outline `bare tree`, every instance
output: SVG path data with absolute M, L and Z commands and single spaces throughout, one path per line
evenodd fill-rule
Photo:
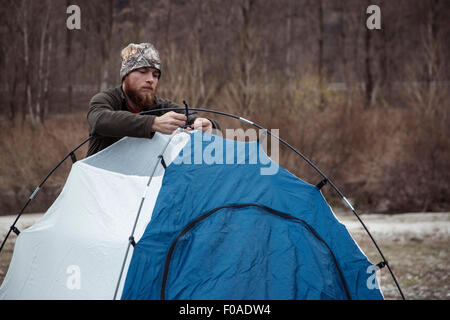
M 165 46 L 168 47 L 169 47 L 170 39 L 170 29 L 172 18 L 172 0 L 168 0 L 167 3 L 166 18 L 165 27 L 166 25 L 165 36 Z
M 340 41 L 340 55 L 342 63 L 342 69 L 343 81 L 347 90 L 345 91 L 346 99 L 346 104 L 351 104 L 350 94 L 348 89 L 350 80 L 349 77 L 350 71 L 348 59 L 348 47 L 347 43 L 348 39 L 348 25 L 347 20 L 348 16 L 348 12 L 347 2 L 341 1 L 340 3 L 339 1 L 340 29 L 339 37 Z
M 292 62 L 293 40 L 293 26 L 292 28 L 294 14 L 293 9 L 293 0 L 287 0 L 287 4 L 285 28 L 285 46 L 286 50 L 285 61 L 285 73 L 288 79 L 289 84 L 290 83 L 292 74 Z
M 38 123 L 42 123 L 44 119 L 45 112 L 44 108 L 43 97 L 45 95 L 44 91 L 46 90 L 45 86 L 45 82 L 47 81 L 46 77 L 48 74 L 44 69 L 45 65 L 44 56 L 49 54 L 48 49 L 48 45 L 46 48 L 46 40 L 48 43 L 48 32 L 49 26 L 51 5 L 49 0 L 45 1 L 45 16 L 43 21 L 40 39 L 39 50 L 38 75 L 37 73 L 38 80 L 37 83 L 37 93 L 35 111 L 36 109 L 36 118 Z
M 26 74 L 25 84 L 26 100 L 28 111 L 30 118 L 32 126 L 36 125 L 35 113 L 33 108 L 31 84 L 31 71 L 30 42 L 29 37 L 30 39 L 29 20 L 29 7 L 27 1 L 23 0 L 21 4 L 22 20 L 23 46 L 24 66 Z M 25 120 L 25 114 L 23 114 L 23 120 Z
M 319 108 L 323 108 L 324 104 L 324 5 L 323 0 L 317 0 L 318 12 L 318 29 L 319 31 L 317 40 L 318 44 L 318 67 L 319 89 Z
M 72 56 L 73 48 L 72 44 L 73 40 L 73 31 L 71 30 L 66 30 L 65 35 L 66 33 L 66 50 L 65 55 L 66 65 L 67 73 L 66 71 L 67 81 L 67 107 L 69 111 L 71 111 L 73 107 L 73 79 L 74 73 L 72 69 L 73 67 Z M 71 0 L 66 0 L 66 5 L 67 7 L 71 5 Z
M 102 6 L 97 9 L 103 13 L 99 15 L 102 17 L 97 23 L 98 33 L 101 38 L 100 45 L 101 49 L 101 53 L 100 90 L 104 90 L 108 88 L 111 82 L 109 72 L 110 53 L 112 46 L 112 36 L 114 25 L 114 12 L 115 14 L 114 0 L 109 0 L 102 3 Z
M 237 8 L 240 14 L 239 18 L 240 22 L 237 32 L 238 60 L 238 70 L 236 70 L 238 76 L 235 82 L 230 85 L 229 90 L 231 96 L 239 107 L 239 112 L 242 114 L 251 114 L 253 105 L 255 98 L 253 75 L 256 62 L 256 51 L 258 47 L 258 41 L 255 28 L 256 10 L 256 0 L 246 0 L 239 2 Z
M 366 28 L 365 33 L 365 81 L 366 107 L 369 107 L 373 105 L 374 85 L 374 78 L 372 68 L 372 59 L 373 61 L 372 52 L 372 35 L 373 31 Z M 371 0 L 367 0 L 367 5 L 371 4 Z
M 3 106 L 8 108 L 8 117 L 11 123 L 15 123 L 16 116 L 21 112 L 22 105 L 20 99 L 22 95 L 18 95 L 18 90 L 20 78 L 19 72 L 19 68 L 23 63 L 18 58 L 17 52 L 21 49 L 20 31 L 21 32 L 20 24 L 18 24 L 17 7 L 20 3 L 7 1 L 0 4 L 6 11 L 12 13 L 4 17 L 3 21 L 5 28 L 2 33 L 1 36 L 2 41 L 0 42 L 1 50 L 1 65 L 3 70 L 2 75 L 5 78 L 3 82 L 8 93 L 7 98 Z M 5 62 L 9 59 L 9 63 Z
M 47 43 L 47 52 L 46 61 L 45 72 L 43 76 L 44 77 L 43 90 L 43 106 L 41 110 L 42 114 L 41 115 L 41 119 L 44 119 L 49 109 L 49 85 L 50 73 L 51 63 L 50 65 L 51 58 L 53 51 L 53 35 L 50 34 Z

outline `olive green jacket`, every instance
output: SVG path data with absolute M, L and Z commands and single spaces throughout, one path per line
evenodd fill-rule
M 141 115 L 131 112 L 127 105 L 125 97 L 121 86 L 103 91 L 95 95 L 91 100 L 87 118 L 89 129 L 89 134 L 94 137 L 90 140 L 87 155 L 88 156 L 92 155 L 109 146 L 125 136 L 144 138 L 152 138 L 155 132 L 151 130 L 152 125 L 155 117 L 160 116 L 166 112 L 162 111 L 151 115 Z M 181 108 L 181 106 L 170 101 L 155 97 L 155 101 L 152 107 L 144 110 L 174 108 Z M 195 116 L 189 116 L 187 124 L 192 124 L 197 117 Z M 220 130 L 218 123 L 210 119 L 214 129 Z

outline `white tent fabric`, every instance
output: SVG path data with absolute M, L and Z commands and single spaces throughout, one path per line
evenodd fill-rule
M 152 139 L 141 139 L 126 137 L 111 146 L 88 158 L 76 162 L 73 166 L 62 192 L 43 217 L 36 224 L 21 232 L 17 239 L 11 263 L 8 272 L 0 289 L 0 299 L 113 299 L 122 264 L 142 197 L 145 198 L 134 235 L 135 241 L 139 240 L 151 218 L 152 213 L 165 171 L 158 157 L 165 148 L 164 159 L 168 166 L 178 154 L 189 139 L 189 135 L 177 130 L 173 135 L 156 134 Z M 117 296 L 120 298 L 129 262 L 133 252 L 131 246 Z M 148 189 L 147 183 L 155 165 L 156 169 Z

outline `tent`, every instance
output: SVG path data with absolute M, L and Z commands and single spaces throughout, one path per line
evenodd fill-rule
M 332 210 L 317 187 L 303 181 L 272 161 L 258 142 L 237 142 L 207 133 L 178 130 L 172 135 L 155 134 L 153 139 L 124 138 L 93 156 L 74 163 L 62 192 L 40 221 L 22 232 L 18 236 L 9 270 L 0 289 L 0 299 L 207 299 L 384 299 L 378 286 L 367 286 L 374 274 L 368 271 L 372 265 Z M 268 166 L 277 166 L 276 174 L 261 174 Z

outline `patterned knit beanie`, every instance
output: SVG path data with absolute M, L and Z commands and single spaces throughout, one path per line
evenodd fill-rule
M 124 77 L 134 70 L 144 67 L 150 67 L 159 70 L 161 76 L 161 63 L 158 51 L 155 48 L 152 44 L 148 43 L 143 43 L 137 44 L 131 43 L 121 51 L 122 63 L 120 72 L 120 76 L 123 82 Z

